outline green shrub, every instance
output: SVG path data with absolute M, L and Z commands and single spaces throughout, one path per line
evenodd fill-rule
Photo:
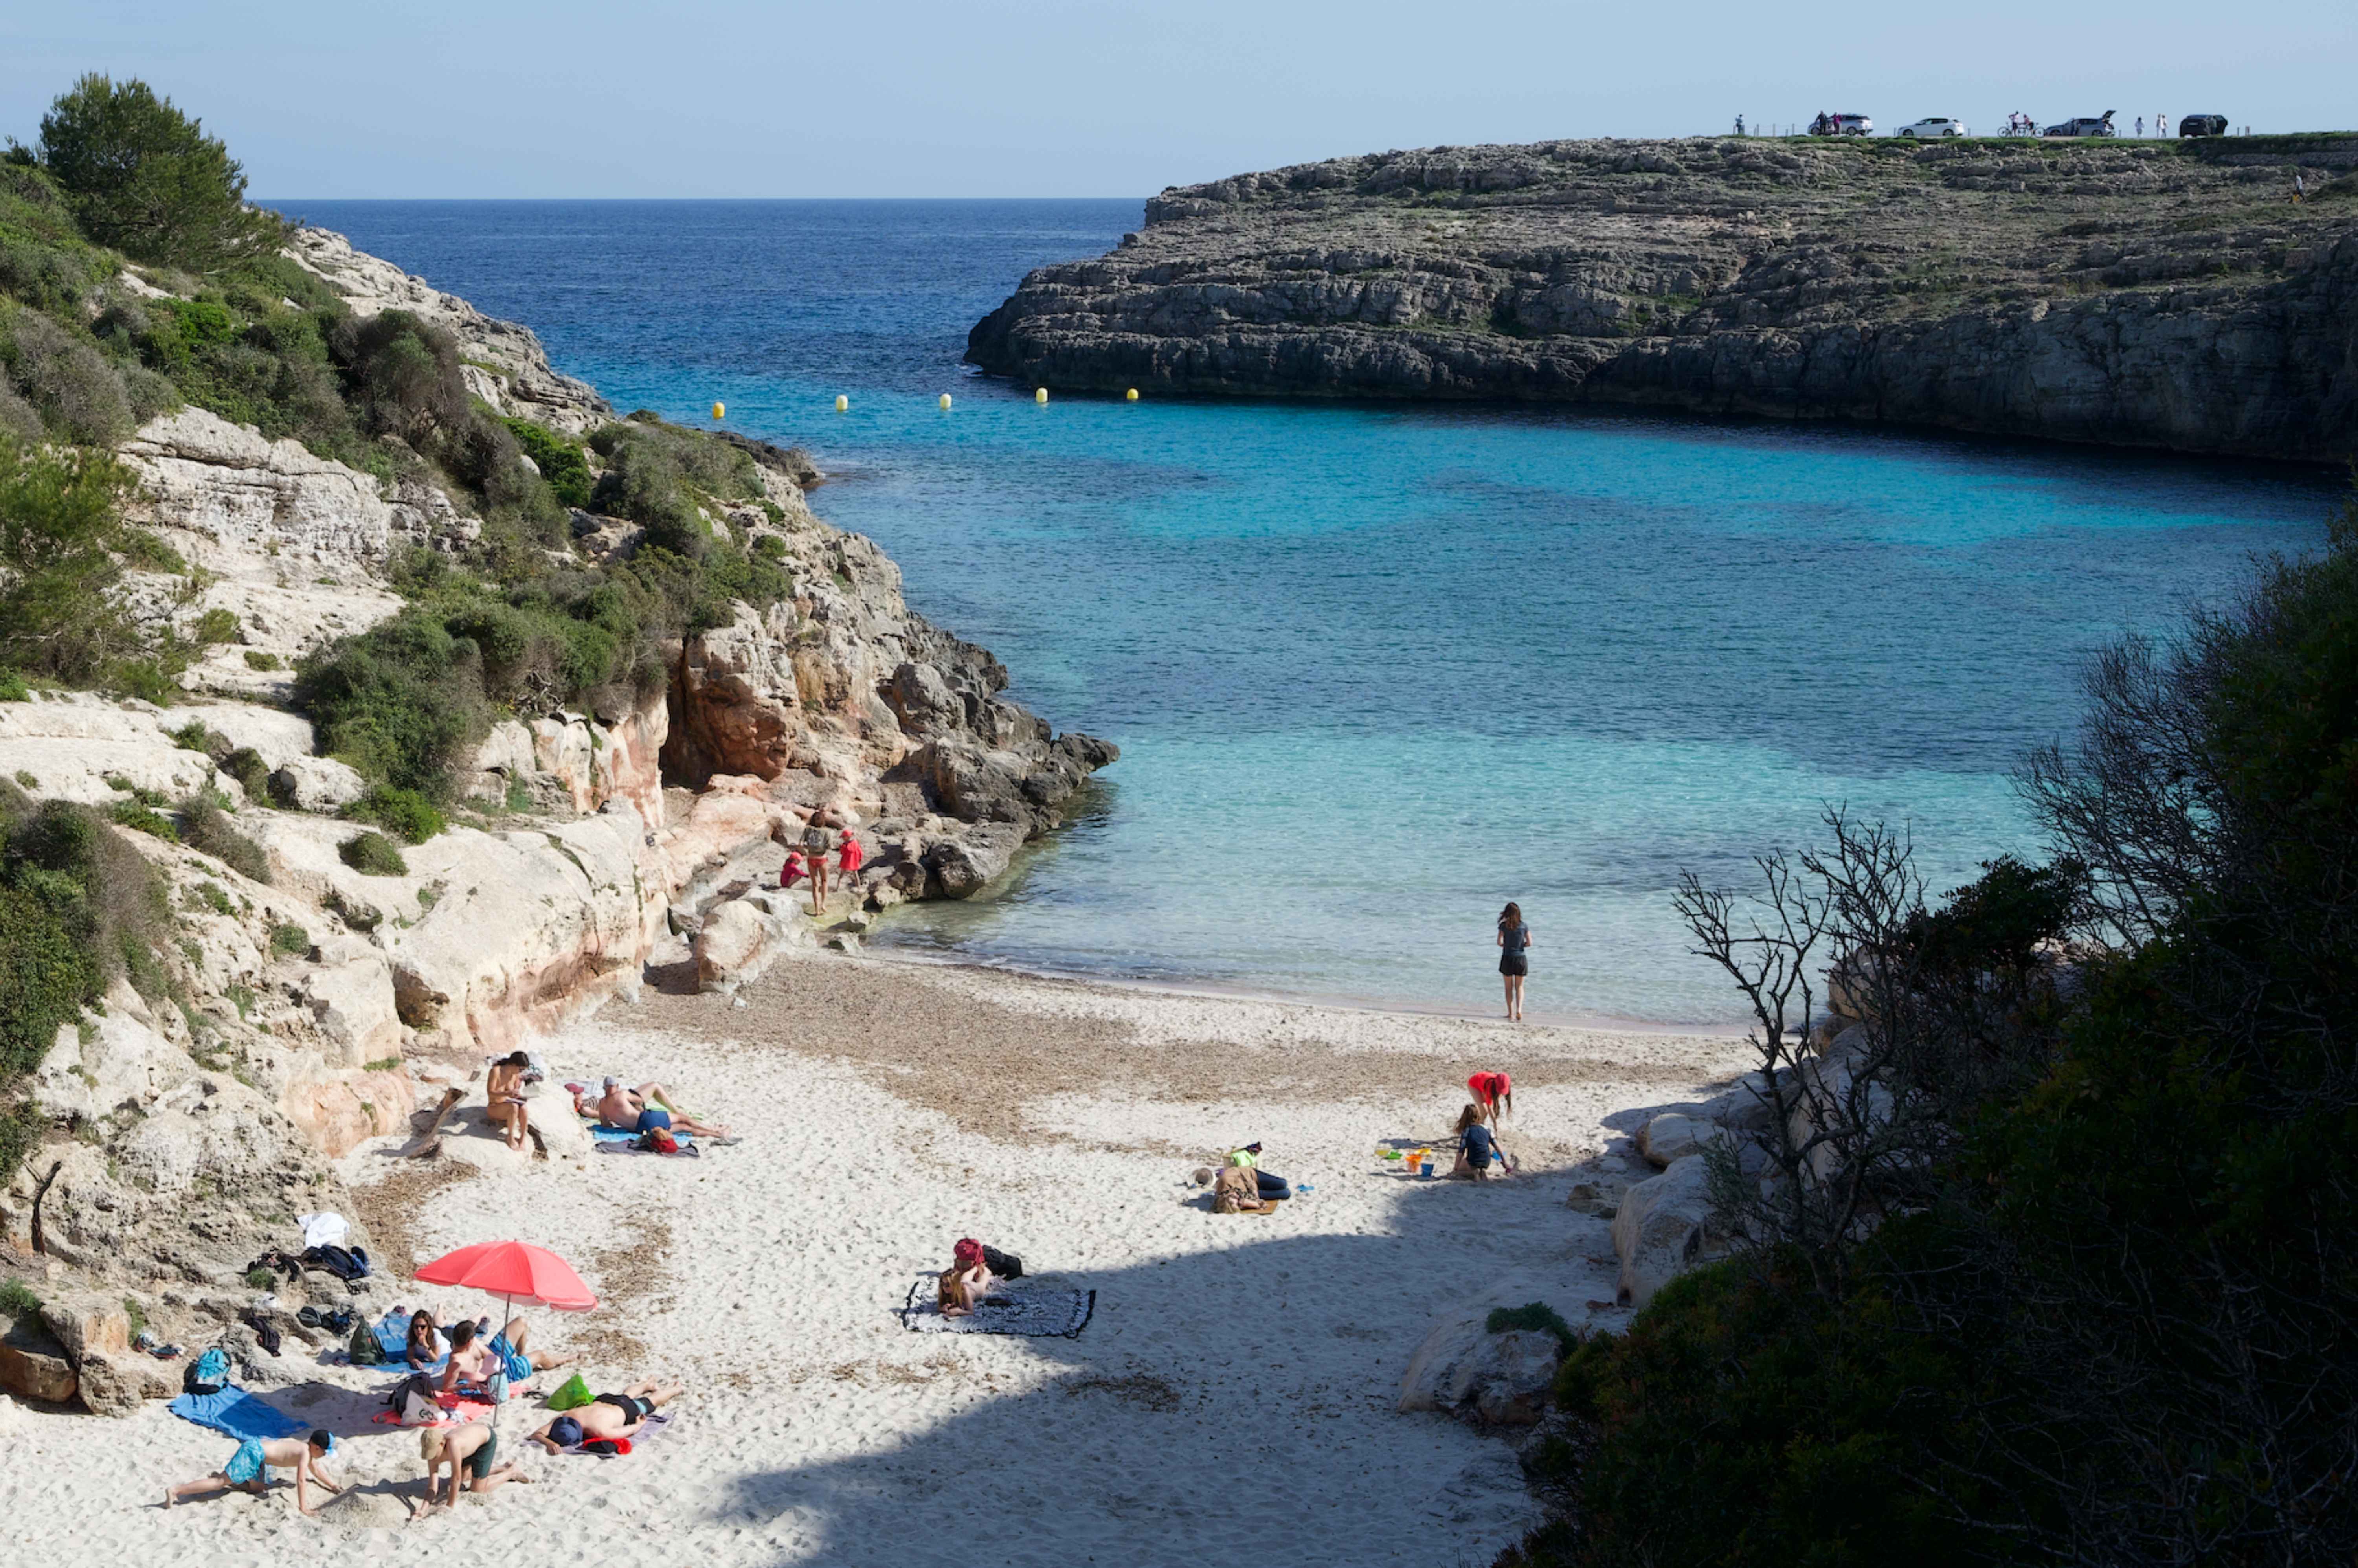
M 204 754 L 217 762 L 230 754 L 233 749 L 226 738 L 208 726 L 200 719 L 191 719 L 186 724 L 168 732 L 177 748 Z
M 393 435 L 421 450 L 442 433 L 455 431 L 467 424 L 472 409 L 463 380 L 457 341 L 448 330 L 403 310 L 387 310 L 364 319 L 348 319 L 336 327 L 330 347 L 343 370 L 347 397 L 370 433 Z
M 30 700 L 31 692 L 22 675 L 14 670 L 0 669 L 0 701 L 22 702 Z
M 311 946 L 311 939 L 305 927 L 290 923 L 273 923 L 270 931 L 270 944 L 273 953 L 281 957 L 297 957 L 308 953 Z
M 170 819 L 145 804 L 135 800 L 116 801 L 109 809 L 109 817 L 117 825 L 132 828 L 171 842 L 179 842 L 178 831 Z
M 593 479 L 581 447 L 533 422 L 517 417 L 503 421 L 525 456 L 533 460 L 558 503 L 569 507 L 587 507 L 593 490 Z
M 407 874 L 406 860 L 392 841 L 381 833 L 368 830 L 346 841 L 340 847 L 339 854 L 344 863 L 367 876 L 403 876 Z
M 237 831 L 230 816 L 214 801 L 197 795 L 179 803 L 186 842 L 192 848 L 217 860 L 248 880 L 266 884 L 272 880 L 267 854 L 255 841 Z
M 1555 1309 L 1542 1302 L 1534 1302 L 1520 1307 L 1500 1307 L 1492 1310 L 1486 1318 L 1486 1331 L 1494 1334 L 1513 1331 L 1546 1332 L 1553 1336 L 1566 1353 L 1574 1348 L 1580 1340 L 1575 1332 Z
M 196 906 L 207 909 L 217 914 L 226 915 L 233 913 L 233 907 L 226 893 L 219 884 L 209 881 L 196 883 L 189 890 L 189 896 Z
M 430 611 L 415 609 L 304 658 L 297 666 L 293 700 L 314 720 L 322 752 L 343 759 L 370 778 L 438 798 L 449 792 L 451 769 L 489 730 L 491 712 L 482 692 L 481 655 L 472 641 L 455 637 Z
M 268 804 L 266 784 L 272 770 L 257 752 L 249 747 L 238 747 L 226 753 L 217 763 L 218 768 L 238 781 L 249 800 L 256 804 Z
M 250 649 L 245 651 L 243 657 L 249 668 L 258 671 L 275 671 L 282 668 L 282 661 L 276 654 Z
M 136 79 L 117 84 L 93 72 L 56 101 L 40 124 L 38 161 L 64 194 L 85 236 L 138 260 L 207 273 L 276 250 L 287 229 L 281 219 L 246 207 L 244 173 L 222 144 Z
M 383 784 L 373 786 L 366 794 L 344 810 L 343 815 L 352 819 L 376 823 L 412 845 L 422 844 L 446 829 L 448 820 L 433 803 L 417 791 Z
M 0 434 L 0 665 L 79 685 L 95 680 L 140 650 L 139 634 L 111 591 L 121 575 L 110 552 L 122 535 L 121 504 L 135 488 L 131 474 L 108 453 L 28 447 Z
M 241 625 L 234 612 L 223 608 L 216 607 L 203 611 L 192 632 L 193 640 L 200 645 L 213 645 L 236 640 L 241 633 Z
M 9 1101 L 0 1098 L 0 1183 L 11 1180 L 27 1154 L 40 1141 L 45 1124 L 37 1105 L 28 1100 Z
M 18 1322 L 38 1318 L 41 1305 L 39 1298 L 22 1280 L 10 1279 L 0 1282 L 0 1314 Z M 13 1174 L 13 1162 L 6 1168 Z
M 129 398 L 120 376 L 92 344 L 38 311 L 18 309 L 0 319 L 0 352 L 17 388 L 51 429 L 70 441 L 91 446 L 112 446 L 135 427 Z
M 250 1289 L 259 1291 L 272 1290 L 277 1282 L 277 1277 L 270 1269 L 258 1267 L 247 1271 L 243 1277 L 243 1282 Z
M 762 535 L 754 543 L 754 552 L 765 559 L 775 562 L 783 560 L 788 553 L 784 540 L 774 535 Z

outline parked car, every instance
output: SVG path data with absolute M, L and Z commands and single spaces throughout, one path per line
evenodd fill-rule
M 2114 119 L 2115 112 L 2107 110 L 2099 117 L 2079 117 L 2047 126 L 2041 135 L 2049 137 L 2111 136 L 2115 135 Z
M 1872 119 L 1866 114 L 1821 113 L 1811 124 L 1809 135 L 1866 135 L 1873 134 Z
M 1921 119 L 1898 129 L 1893 135 L 1905 137 L 1955 137 L 1968 135 L 1967 128 L 1959 121 L 1949 117 L 1934 116 Z
M 2227 117 L 2218 114 L 2189 114 L 2180 117 L 2180 135 L 2183 137 L 2212 136 L 2226 135 L 2228 124 Z

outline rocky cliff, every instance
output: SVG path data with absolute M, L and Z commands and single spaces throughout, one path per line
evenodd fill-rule
M 48 1271 L 43 1299 L 114 1301 L 133 1289 L 166 1334 L 212 1336 L 244 1308 L 243 1266 L 266 1246 L 287 1246 L 295 1213 L 352 1207 L 331 1162 L 370 1138 L 407 1130 L 447 1091 L 480 1080 L 484 1061 L 610 1000 L 636 998 L 651 964 L 725 987 L 819 933 L 800 902 L 754 890 L 778 865 L 773 843 L 821 808 L 862 829 L 871 858 L 828 920 L 915 898 L 969 896 L 1001 873 L 1114 748 L 1051 727 L 1004 696 L 1004 667 L 907 610 L 896 568 L 872 543 L 820 522 L 804 497 L 818 472 L 797 454 L 744 442 L 761 470 L 759 500 L 707 502 L 699 520 L 784 576 L 787 596 L 659 647 L 669 679 L 524 702 L 501 717 L 457 771 L 451 826 L 385 856 L 355 853 L 363 778 L 319 749 L 311 722 L 287 706 L 295 661 L 402 611 L 394 567 L 421 552 L 467 561 L 485 529 L 425 465 L 383 479 L 190 406 L 146 421 L 118 452 L 140 483 L 133 517 L 162 546 L 124 578 L 129 600 L 200 648 L 175 706 L 39 688 L 0 707 L 0 791 L 98 808 L 149 885 L 114 876 L 152 919 L 143 961 L 57 1040 L 24 1084 L 44 1141 L 0 1185 L 0 1265 Z M 319 231 L 302 231 L 288 251 L 363 316 L 397 307 L 454 333 L 474 398 L 568 435 L 611 422 L 595 390 L 551 370 L 536 339 Z M 143 1357 L 91 1349 L 70 1314 L 49 1314 L 59 1345 L 0 1357 L 0 1389 L 121 1411 L 172 1389 Z M 557 565 L 582 575 L 634 555 L 644 528 L 579 510 Z M 589 1139 L 568 1109 L 535 1125 L 543 1158 L 584 1157 Z M 514 1159 L 495 1138 L 466 1137 L 449 1152 L 477 1162 Z
M 1714 414 L 1872 420 L 2209 453 L 2341 462 L 2358 446 L 2358 135 L 2164 143 L 1719 139 L 1436 148 L 1333 160 L 1167 190 L 1148 204 L 1146 226 L 1104 257 L 1040 268 L 970 333 L 968 361 L 1026 384 L 1107 391 L 1544 401 L 1666 406 Z

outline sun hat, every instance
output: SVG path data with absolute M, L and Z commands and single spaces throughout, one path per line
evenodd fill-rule
M 964 1267 L 970 1267 L 982 1260 L 982 1245 L 974 1238 L 964 1238 L 957 1242 L 954 1249 L 954 1256 L 958 1264 Z

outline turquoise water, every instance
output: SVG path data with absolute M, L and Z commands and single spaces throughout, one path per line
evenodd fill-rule
M 911 604 L 1001 655 L 1021 696 L 1056 723 L 1115 739 L 1125 752 L 1078 816 L 997 898 L 896 914 L 882 942 L 1018 967 L 1458 1011 L 1496 1005 L 1493 917 L 1513 897 L 1534 925 L 1532 1014 L 1708 1022 L 1735 1016 L 1731 995 L 1686 948 L 1667 897 L 1681 866 L 1738 881 L 1755 850 L 1808 841 L 1825 803 L 1908 824 L 1935 886 L 1953 885 L 1996 851 L 2031 848 L 2006 773 L 2025 749 L 2071 726 L 2079 661 L 2124 629 L 2156 629 L 2234 582 L 2253 554 L 2321 542 L 2331 481 L 2288 470 L 1872 431 L 1532 410 L 1055 399 L 1046 406 L 958 367 L 965 330 L 1032 265 L 1108 248 L 1140 212 L 1122 202 L 288 203 L 297 212 L 541 332 L 555 359 L 615 399 L 692 422 L 718 397 L 735 428 L 808 447 L 837 479 L 813 496 L 823 516 L 877 538 L 903 566 Z

